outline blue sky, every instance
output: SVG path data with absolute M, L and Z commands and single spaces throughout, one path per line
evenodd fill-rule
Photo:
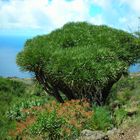
M 93 24 L 105 24 L 113 27 L 118 28 L 129 31 L 133 31 L 137 30 L 138 24 L 138 18 L 140 15 L 140 0 L 0 0 L 0 35 L 31 35 L 42 34 L 47 33 L 57 28 L 62 26 L 66 23 L 70 21 L 87 21 Z
M 16 56 L 18 52 L 22 49 L 26 40 L 27 39 L 40 34 L 46 34 L 57 28 L 62 27 L 65 23 L 73 21 L 86 21 L 92 24 L 100 25 L 104 24 L 112 27 L 122 29 L 131 32 L 138 30 L 138 25 L 140 21 L 137 20 L 140 15 L 140 0 L 0 0 L 0 76 L 10 76 L 27 77 L 30 75 L 21 73 L 18 68 L 16 64 Z

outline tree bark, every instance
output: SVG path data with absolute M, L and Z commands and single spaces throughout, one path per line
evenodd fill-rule
M 109 80 L 107 85 L 102 89 L 99 86 L 98 88 L 94 86 L 95 87 L 90 87 L 89 90 L 86 90 L 82 91 L 81 95 L 82 96 L 78 95 L 76 97 L 75 90 L 73 90 L 67 85 L 62 81 L 60 80 L 54 80 L 52 76 L 51 78 L 48 73 L 47 77 L 45 72 L 45 75 L 44 72 L 40 69 L 39 69 L 35 72 L 36 78 L 39 82 L 39 83 L 43 85 L 45 91 L 51 96 L 55 97 L 56 100 L 61 103 L 64 103 L 64 101 L 60 94 L 61 93 L 62 93 L 69 99 L 67 100 L 83 98 L 87 98 L 90 103 L 92 104 L 94 102 L 98 105 L 102 106 L 103 105 L 105 104 L 108 96 L 113 85 L 121 78 L 122 74 L 123 73 L 118 74 L 116 79 Z M 76 92 L 79 93 L 78 91 Z M 76 89 L 78 90 L 80 89 Z
M 44 72 L 43 74 L 42 70 L 38 71 L 36 71 L 35 74 L 36 78 L 41 85 L 43 85 L 44 90 L 51 96 L 55 97 L 56 100 L 61 103 L 64 103 L 64 101 L 62 97 L 61 97 L 57 87 L 55 86 L 53 86 L 55 85 L 49 82 L 51 81 L 47 80 L 48 79 L 44 76 Z
M 108 85 L 102 90 L 103 100 L 103 106 L 106 102 L 107 98 L 109 95 L 111 89 L 114 84 L 118 81 L 119 81 L 120 77 L 121 79 L 122 74 L 123 73 L 119 74 L 118 74 L 117 78 L 108 82 Z

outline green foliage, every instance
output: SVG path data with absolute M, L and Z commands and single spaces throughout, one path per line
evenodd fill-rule
M 49 138 L 50 139 L 72 140 L 77 138 L 82 130 L 85 129 L 98 130 L 102 130 L 106 131 L 114 127 L 119 127 L 124 121 L 126 124 L 126 120 L 132 120 L 136 123 L 136 116 L 138 122 L 140 114 L 139 115 L 140 109 L 140 101 L 139 103 L 140 97 L 140 77 L 139 73 L 133 74 L 127 77 L 122 77 L 119 82 L 114 85 L 112 90 L 111 103 L 119 102 L 123 106 L 118 106 L 109 108 L 109 106 L 100 107 L 95 105 L 91 110 L 89 103 L 84 100 L 75 100 L 67 101 L 61 105 L 55 101 L 50 101 L 44 96 L 42 92 L 42 88 L 33 84 L 29 85 L 30 86 L 25 85 L 26 90 L 20 95 L 22 96 L 17 97 L 18 94 L 13 92 L 12 95 L 11 103 L 9 104 L 3 100 L 4 101 L 0 100 L 1 105 L 0 108 L 0 139 L 12 139 L 16 139 L 16 137 L 8 136 L 11 129 L 17 134 L 17 139 L 37 139 L 35 140 L 41 139 L 45 139 Z M 15 132 L 18 130 L 14 129 L 17 127 L 16 123 L 19 124 L 21 123 L 20 127 L 26 124 L 27 128 L 25 131 L 24 129 L 22 135 Z M 128 112 L 132 112 L 136 111 L 137 114 L 132 117 L 128 116 Z M 3 88 L 4 93 L 10 93 L 6 95 L 11 95 L 10 90 L 5 91 L 5 88 Z M 5 87 L 8 87 L 6 84 L 9 84 L 7 79 L 2 78 L 3 82 L 6 80 Z M 40 93 L 41 91 L 40 97 L 35 93 Z M 15 88 L 22 88 L 19 86 Z M 7 112 L 5 116 L 6 110 Z M 8 89 L 13 87 L 10 87 Z M 5 104 L 5 106 L 2 105 Z
M 15 122 L 13 121 L 8 120 L 5 116 L 5 115 L 0 114 L 0 139 L 2 140 L 6 138 L 7 138 L 8 134 L 8 130 L 16 128 L 15 127 Z
M 127 77 L 122 79 L 117 83 L 116 84 L 113 88 L 112 91 L 114 90 L 118 90 L 116 91 L 115 92 L 127 90 L 125 89 L 130 90 L 132 90 L 136 88 L 135 86 L 136 86 L 134 82 L 135 82 L 131 77 Z
M 121 125 L 124 120 L 125 120 L 127 116 L 127 112 L 122 108 L 118 109 L 115 110 L 113 115 L 115 115 L 113 117 L 115 126 L 117 126 L 117 127 Z
M 38 106 L 36 107 L 44 105 L 47 101 L 47 99 L 45 98 L 32 98 L 24 100 L 17 104 L 15 104 L 11 107 L 9 109 L 6 113 L 7 118 L 10 120 L 17 120 L 15 121 L 25 120 L 26 118 L 29 114 L 29 112 L 23 112 L 23 108 L 24 109 L 32 108 L 34 106 Z
M 8 79 L 0 77 L 0 139 L 4 139 L 7 134 L 9 129 L 14 128 L 15 124 L 14 126 L 14 121 L 12 121 L 8 120 L 5 114 L 8 109 L 12 104 L 14 101 L 14 103 L 18 100 L 22 98 L 24 95 L 25 97 L 26 85 L 24 83 L 12 80 L 13 79 Z
M 61 128 L 62 126 L 65 122 L 63 118 L 58 118 L 56 113 L 55 110 L 50 113 L 51 114 L 45 113 L 40 115 L 37 120 L 36 123 L 31 126 L 30 129 L 31 134 L 36 135 L 42 135 L 43 133 L 43 138 L 48 138 L 50 140 L 57 140 L 61 139 Z
M 140 103 L 140 77 L 139 73 L 134 73 L 136 74 L 132 74 L 127 77 L 124 77 L 119 80 L 113 87 L 111 91 L 111 94 L 109 102 L 112 112 L 113 118 L 113 122 L 116 127 L 120 126 L 123 122 L 124 121 L 128 119 L 128 114 L 134 112 L 134 115 L 135 117 L 133 117 L 134 119 L 139 118 L 139 113 L 138 113 L 140 110 L 139 111 Z M 131 121 L 133 120 L 129 118 Z M 137 116 L 135 116 L 136 115 L 137 113 Z
M 14 96 L 19 97 L 23 96 L 23 94 L 25 91 L 26 85 L 21 82 L 11 80 L 3 78 L 0 78 L 0 102 L 4 101 L 9 104 L 10 104 L 11 101 Z
M 72 99 L 84 97 L 95 101 L 100 103 L 105 102 L 108 95 L 110 89 L 115 82 L 119 80 L 122 74 L 126 73 L 128 68 L 131 64 L 136 62 L 140 57 L 140 40 L 134 36 L 128 33 L 121 30 L 114 29 L 106 26 L 98 26 L 89 24 L 85 22 L 74 22 L 66 24 L 61 28 L 56 30 L 47 35 L 39 36 L 36 37 L 27 41 L 23 50 L 18 54 L 17 59 L 17 63 L 21 68 L 22 70 L 31 72 L 35 73 L 36 77 L 40 83 L 44 86 L 47 92 L 56 97 L 59 101 L 64 102 L 59 98 L 55 95 L 60 95 L 62 92 L 66 95 L 68 99 Z
M 32 91 L 28 91 L 31 92 L 32 95 L 39 96 L 40 97 L 45 95 L 46 94 L 41 86 L 42 85 L 40 85 L 37 83 L 36 83 L 32 86 L 34 87 L 30 90 Z
M 6 139 L 8 134 L 7 134 L 10 129 L 14 129 L 15 125 L 15 121 L 25 120 L 26 118 L 29 114 L 26 112 L 27 113 L 22 112 L 22 109 L 29 108 L 33 106 L 40 106 L 47 102 L 48 98 L 45 96 L 44 92 L 40 86 L 37 86 L 30 80 L 14 78 L 4 78 L 0 77 L 0 139 Z M 39 94 L 42 97 L 38 97 Z
M 138 37 L 139 39 L 140 37 L 140 32 L 138 31 L 133 33 Z
M 58 103 L 54 101 L 45 105 L 46 108 L 42 115 L 39 114 L 39 116 L 37 119 L 37 120 L 30 129 L 32 136 L 35 135 L 41 136 L 41 138 L 45 138 L 44 137 L 51 139 L 55 139 L 70 140 L 76 139 L 79 135 L 80 131 L 84 129 L 86 124 L 87 122 L 88 124 L 88 119 L 91 118 L 92 111 L 89 111 L 89 103 L 88 103 L 85 101 L 75 100 L 71 100 L 73 101 L 68 101 L 62 104 L 58 104 Z M 57 127 L 59 123 L 61 123 L 61 127 L 58 129 Z M 56 120 L 61 120 L 58 122 L 56 122 Z M 28 128 L 26 131 L 29 132 Z
M 112 87 L 110 96 L 109 101 L 110 104 L 112 104 L 117 101 L 118 103 L 124 105 L 122 104 L 126 104 L 130 102 L 130 103 L 134 102 L 138 102 L 140 99 L 140 87 L 139 82 L 140 84 L 140 78 L 139 73 L 137 74 L 131 74 L 130 76 L 126 77 L 124 77 L 121 79 Z
M 94 112 L 91 119 L 89 123 L 89 127 L 94 130 L 103 130 L 105 131 L 111 129 L 113 126 L 113 122 L 112 118 L 111 113 L 107 108 L 103 107 L 96 107 L 96 105 L 93 109 Z

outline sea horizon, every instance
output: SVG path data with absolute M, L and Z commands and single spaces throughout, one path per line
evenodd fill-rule
M 16 60 L 16 55 L 22 50 L 27 39 L 32 38 L 29 36 L 12 36 L 6 35 L 2 36 L 1 34 L 0 39 L 0 65 L 1 63 L 0 68 L 0 76 L 5 77 L 13 77 L 26 78 L 31 77 L 31 74 L 30 74 L 26 72 L 22 72 L 18 66 L 17 67 Z

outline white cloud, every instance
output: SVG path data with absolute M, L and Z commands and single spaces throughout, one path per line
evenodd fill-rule
M 124 29 L 130 32 L 134 32 L 134 31 L 138 30 L 138 23 L 139 25 L 138 21 L 139 22 L 137 18 L 138 17 L 132 16 L 134 15 L 129 15 L 129 18 L 128 16 L 124 17 L 120 17 L 119 20 L 120 25 L 124 28 L 122 29 Z
M 94 4 L 103 8 L 103 9 L 107 9 L 111 7 L 111 0 L 94 0 L 92 1 L 93 3 Z
M 93 24 L 98 25 L 104 24 L 104 17 L 103 19 L 102 15 L 99 14 L 95 16 L 89 19 L 91 20 L 89 22 Z
M 135 11 L 133 12 L 140 12 L 140 0 L 120 0 L 121 4 L 126 4 L 133 10 Z
M 120 17 L 119 20 L 120 23 L 124 23 L 128 22 L 126 17 Z
M 15 0 L 11 0 L 8 4 L 8 1 L 5 5 L 4 1 L 2 7 L 1 5 L 0 14 L 0 27 L 3 28 L 24 28 L 22 27 L 27 28 L 25 27 L 34 28 L 38 28 L 38 27 L 35 17 L 33 13 L 34 9 L 38 6 L 38 10 L 39 9 L 43 6 L 42 2 L 44 1 L 42 0 L 37 4 L 37 0 L 23 1 Z
M 120 6 L 124 7 L 123 6 L 127 9 L 126 14 L 124 17 L 120 17 L 119 20 L 120 24 L 122 24 L 122 26 L 128 30 L 128 31 L 133 32 L 139 29 L 138 28 L 138 27 L 140 23 L 139 22 L 138 18 L 140 15 L 140 0 L 119 0 Z
M 87 21 L 91 23 L 100 25 L 101 24 L 106 24 L 114 26 L 125 29 L 128 29 L 128 25 L 136 26 L 136 22 L 138 15 L 140 12 L 140 0 L 118 0 L 118 3 L 114 3 L 116 4 L 125 6 L 128 5 L 130 8 L 128 13 L 126 10 L 126 15 L 119 15 L 119 9 L 115 8 L 113 1 L 114 0 L 74 0 L 67 2 L 69 1 L 63 0 L 52 0 L 51 2 L 48 0 L 10 0 L 7 2 L 0 0 L 0 30 L 3 29 L 18 29 L 22 30 L 26 29 L 27 32 L 28 28 L 30 30 L 35 30 L 33 29 L 42 30 L 45 32 L 48 32 L 55 29 L 56 28 L 60 27 L 66 23 L 70 21 Z M 95 12 L 96 14 L 93 16 L 90 15 L 90 7 L 91 5 L 98 6 L 102 9 L 102 13 L 96 13 L 96 9 Z M 116 20 L 117 24 L 114 24 Z
M 67 2 L 64 0 L 55 0 L 47 7 L 46 12 L 47 16 L 49 17 L 51 22 L 55 27 L 59 27 L 63 25 L 65 23 L 69 21 L 80 21 L 87 20 L 89 12 L 89 7 L 88 3 L 87 3 L 83 0 L 75 0 L 71 2 Z
M 11 0 L 11 1 L 4 3 L 6 2 L 0 2 L 0 29 L 10 28 L 15 29 L 22 29 L 26 28 L 33 29 L 44 29 L 49 30 L 49 31 L 53 29 L 61 26 L 67 22 L 72 21 L 86 21 L 90 20 L 89 9 L 89 5 L 90 7 L 88 0 L 75 0 L 68 2 L 64 0 L 53 0 L 50 2 L 47 0 Z

